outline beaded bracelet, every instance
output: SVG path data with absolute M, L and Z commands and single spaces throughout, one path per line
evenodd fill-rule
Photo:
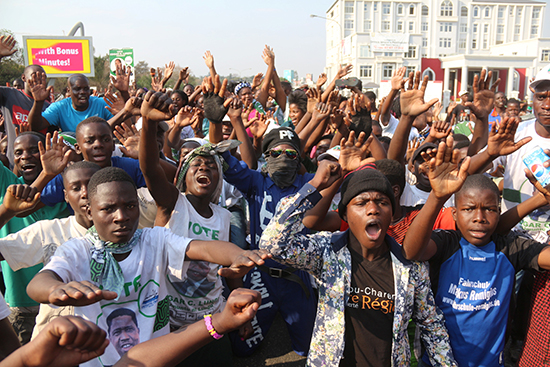
M 225 335 L 221 334 L 218 334 L 216 330 L 214 328 L 212 324 L 212 315 L 210 314 L 204 316 L 205 324 L 207 329 L 211 336 L 215 339 L 219 339 L 223 337 Z

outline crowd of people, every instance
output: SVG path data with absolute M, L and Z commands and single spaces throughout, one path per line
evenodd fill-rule
M 232 366 L 233 356 L 248 357 L 259 347 L 279 313 L 287 326 L 293 350 L 313 366 L 410 366 L 413 353 L 421 366 L 544 366 L 550 358 L 550 279 L 546 270 L 550 270 L 550 190 L 550 108 L 550 67 L 541 70 L 530 84 L 533 115 L 528 113 L 527 105 L 498 91 L 499 79 L 491 86 L 492 72 L 484 68 L 448 107 L 423 97 L 429 80 L 418 72 L 406 75 L 406 67 L 395 70 L 387 97 L 363 90 L 360 79 L 348 77 L 353 67 L 342 65 L 332 82 L 322 73 L 314 85 L 295 88 L 277 76 L 274 51 L 266 45 L 261 54 L 267 69 L 249 82 L 220 80 L 210 51 L 203 56 L 210 73 L 197 87 L 188 83 L 188 68 L 181 69 L 174 89 L 164 88 L 174 71 L 173 61 L 145 88 L 131 87 L 130 70 L 118 65 L 108 91 L 92 93 L 87 77 L 78 73 L 68 78 L 67 97 L 54 100 L 42 66 L 28 65 L 21 76 L 21 89 L 0 86 L 0 110 L 3 116 L 0 175 L 0 255 L 5 291 L 0 301 L 0 366 Z M 13 38 L 0 36 L 0 59 L 15 52 Z M 409 330 L 416 329 L 414 340 L 409 340 Z

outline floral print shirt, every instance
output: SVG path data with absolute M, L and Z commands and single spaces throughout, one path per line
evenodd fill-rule
M 302 220 L 306 211 L 312 208 L 322 197 L 311 184 L 306 184 L 298 193 L 281 200 L 276 213 L 263 233 L 260 242 L 260 247 L 273 254 L 274 259 L 286 265 L 305 270 L 312 274 L 318 283 L 319 293 L 319 300 L 312 340 L 308 357 L 308 366 L 338 366 L 343 355 L 345 343 L 345 301 L 349 294 L 351 274 L 351 256 L 347 247 L 348 231 L 335 233 L 323 232 L 312 234 L 301 234 L 304 227 Z M 388 235 L 385 239 L 390 246 L 396 298 L 393 326 L 392 355 L 392 366 L 409 366 L 411 358 L 407 331 L 408 321 L 412 318 L 421 330 L 421 336 L 433 366 L 457 366 L 452 353 L 448 334 L 441 311 L 436 307 L 430 285 L 428 268 L 424 263 L 406 260 L 402 254 L 400 245 Z

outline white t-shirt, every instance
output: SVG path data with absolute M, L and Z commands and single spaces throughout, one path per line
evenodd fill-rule
M 401 206 L 412 207 L 425 204 L 430 192 L 426 192 L 418 188 L 414 185 L 411 185 L 407 182 L 403 191 L 400 201 Z M 454 206 L 454 194 L 444 205 L 445 208 Z
M 87 229 L 79 224 L 74 216 L 61 219 L 45 220 L 39 221 L 17 232 L 0 239 L 0 252 L 3 256 L 12 270 L 16 271 L 20 269 L 30 267 L 42 263 L 47 264 L 56 251 L 58 246 L 71 239 L 80 237 L 84 235 Z M 36 324 L 33 330 L 32 339 L 53 319 L 59 316 L 68 315 L 73 315 L 74 311 L 72 306 L 61 307 L 47 304 L 40 304 L 39 312 L 36 318 Z
M 132 250 L 127 258 L 119 262 L 124 278 L 124 293 L 119 295 L 118 300 L 101 301 L 88 306 L 74 308 L 76 315 L 95 323 L 108 332 L 107 336 L 111 342 L 103 355 L 84 364 L 81 366 L 107 366 L 115 364 L 120 358 L 117 348 L 117 338 L 109 334 L 107 321 L 108 317 L 113 311 L 123 308 L 128 312 L 134 315 L 137 322 L 138 336 L 130 342 L 125 341 L 121 343 L 138 343 L 169 333 L 169 302 L 167 298 L 167 273 L 181 274 L 183 264 L 187 247 L 191 239 L 181 237 L 162 227 L 144 228 L 139 242 Z M 84 238 L 70 240 L 59 247 L 49 263 L 42 270 L 50 270 L 54 272 L 66 283 L 73 281 L 91 281 L 90 265 L 92 244 Z
M 529 135 L 533 139 L 517 151 L 507 156 L 501 156 L 493 161 L 493 169 L 502 164 L 505 168 L 503 183 L 503 189 L 502 212 L 514 207 L 519 203 L 533 196 L 537 191 L 525 176 L 524 169 L 523 156 L 529 153 L 537 146 L 542 148 L 546 148 L 550 146 L 550 139 L 546 139 L 537 134 L 535 130 L 536 123 L 535 119 L 522 124 L 520 131 L 516 133 L 515 138 L 516 142 Z M 537 241 L 545 243 L 549 241 L 550 221 L 550 207 L 546 206 L 532 212 L 530 215 L 525 217 L 518 225 L 518 230 L 528 233 L 531 237 Z
M 388 124 L 384 126 L 385 125 L 381 124 L 382 130 L 382 136 L 386 136 L 390 138 L 391 139 L 392 138 L 399 123 L 399 120 L 392 115 L 390 113 L 390 116 Z M 409 136 L 409 140 L 419 137 L 419 135 L 418 131 L 415 127 L 411 127 L 410 133 Z
M 168 290 L 170 302 L 170 321 L 173 328 L 191 324 L 198 320 L 202 319 L 204 315 L 218 312 L 223 308 L 224 300 L 222 296 L 223 287 L 221 279 L 217 272 L 220 268 L 219 264 L 214 264 L 203 261 L 185 261 L 181 274 L 168 274 L 169 284 Z M 166 226 L 178 235 L 200 240 L 216 240 L 229 241 L 230 235 L 230 212 L 217 205 L 209 203 L 213 214 L 210 218 L 203 218 L 195 209 L 184 194 L 180 193 L 170 219 Z

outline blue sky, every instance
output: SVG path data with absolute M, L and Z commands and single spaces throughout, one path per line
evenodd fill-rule
M 210 50 L 214 55 L 218 72 L 224 75 L 231 73 L 249 75 L 265 71 L 266 67 L 260 56 L 265 43 L 273 47 L 276 54 L 276 66 L 280 75 L 284 69 L 296 69 L 301 77 L 310 72 L 316 78 L 323 70 L 325 62 L 325 20 L 310 18 L 310 14 L 323 15 L 335 0 L 298 0 L 260 1 L 242 0 L 176 1 L 172 0 L 155 3 L 143 0 L 127 1 L 109 1 L 101 0 L 78 2 L 66 0 L 41 1 L 33 0 L 1 0 L 0 27 L 13 31 L 20 42 L 23 35 L 64 35 L 79 21 L 83 22 L 87 36 L 92 36 L 96 55 L 107 53 L 109 48 L 133 47 L 136 60 L 145 60 L 152 66 L 162 66 L 170 60 L 182 66 L 189 66 L 196 76 L 208 74 L 202 58 L 204 51 Z M 544 23 L 544 35 L 550 38 L 550 21 Z M 546 20 L 550 19 L 550 0 L 547 0 Z

